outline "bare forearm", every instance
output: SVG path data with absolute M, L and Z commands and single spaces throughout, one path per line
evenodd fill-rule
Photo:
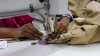
M 12 35 L 13 31 L 13 28 L 0 28 L 0 38 L 2 38 L 13 37 Z
M 65 24 L 67 27 L 70 22 L 70 19 L 68 17 L 64 17 L 58 22 L 61 22 Z

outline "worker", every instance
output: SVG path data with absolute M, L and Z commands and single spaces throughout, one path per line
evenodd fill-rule
M 28 15 L 22 15 L 20 16 L 14 17 L 2 19 L 0 19 L 0 28 L 1 26 L 0 31 L 0 38 L 7 38 L 11 37 L 16 38 L 27 37 L 34 40 L 42 39 L 43 33 L 42 33 L 32 25 L 32 21 L 36 20 L 34 19 L 36 18 L 33 18 Z M 62 15 L 61 16 L 59 20 L 58 18 L 59 21 L 57 23 L 57 34 L 52 34 L 50 40 L 51 42 L 52 38 L 53 40 L 55 36 L 56 37 L 55 40 L 59 38 L 60 36 L 60 34 L 68 32 L 67 31 L 67 27 L 69 23 L 73 20 L 73 17 L 70 10 L 68 10 L 68 14 Z

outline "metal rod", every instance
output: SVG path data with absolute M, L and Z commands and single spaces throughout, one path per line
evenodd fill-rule
M 0 18 L 3 17 L 16 16 L 24 14 L 30 13 L 30 9 L 25 9 L 27 10 L 23 10 L 11 12 L 0 13 Z M 33 9 L 36 10 L 46 8 L 50 6 L 43 6 L 45 7 L 35 8 Z
M 57 19 L 56 15 L 54 15 L 55 19 L 55 24 L 54 31 L 56 35 L 57 32 Z

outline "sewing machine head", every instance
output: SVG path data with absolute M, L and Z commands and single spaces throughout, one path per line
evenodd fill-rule
M 22 15 L 28 14 L 32 17 L 37 19 L 35 20 L 40 22 L 40 24 L 42 23 L 42 25 L 40 25 L 40 29 L 41 30 L 45 30 L 49 33 L 48 34 L 56 33 L 58 31 L 56 29 L 57 25 L 56 27 L 57 20 L 56 15 L 65 14 L 67 13 L 68 5 L 67 0 L 0 0 L 0 19 L 7 18 L 8 17 L 12 17 Z

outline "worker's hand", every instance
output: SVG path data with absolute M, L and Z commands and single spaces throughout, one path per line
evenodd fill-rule
M 42 39 L 43 34 L 31 24 L 29 23 L 30 24 L 26 24 L 19 28 L 14 29 L 13 34 L 13 35 L 15 38 L 26 37 L 33 39 L 33 40 Z
M 52 34 L 49 40 L 50 41 L 55 40 L 55 41 L 60 38 L 60 35 L 66 33 L 67 32 L 67 28 L 65 24 L 61 22 L 57 22 L 57 34 Z

